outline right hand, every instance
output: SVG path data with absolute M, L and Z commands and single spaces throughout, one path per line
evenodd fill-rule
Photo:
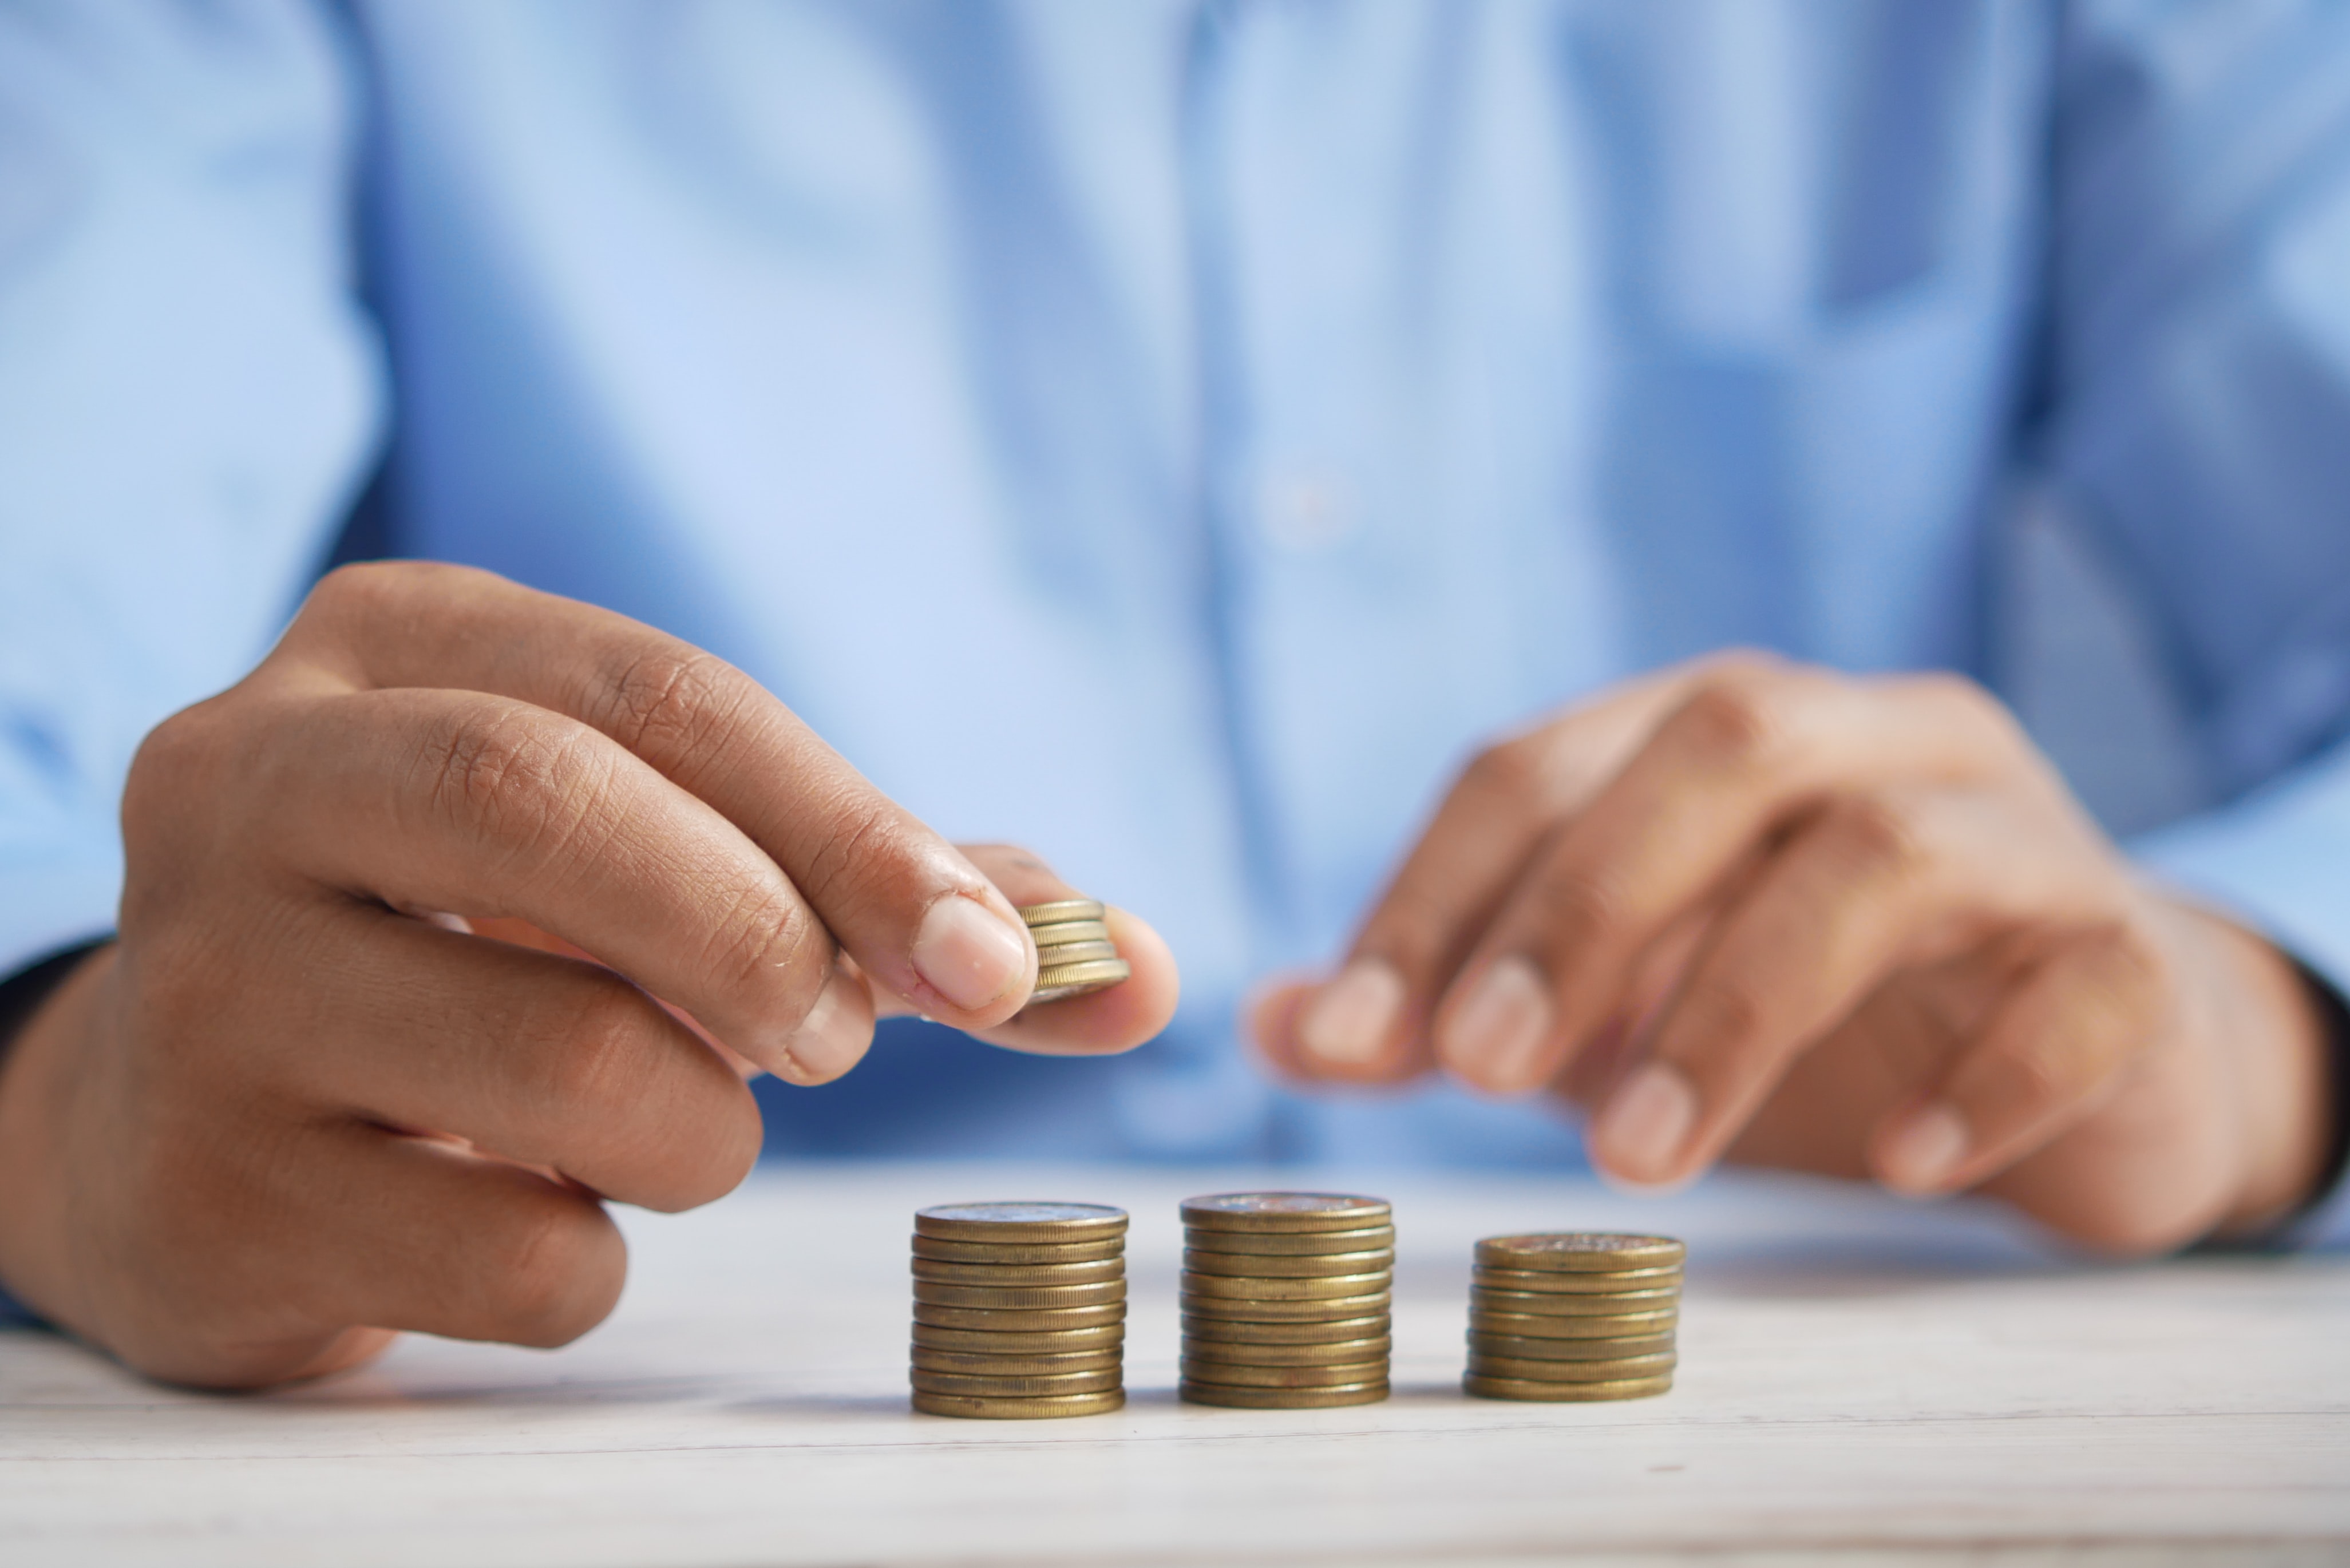
M 915 1011 L 1016 1049 L 1070 1054 L 1126 1050 L 1162 1028 L 1175 1003 L 1174 964 L 1155 933 L 1113 911 L 1129 982 L 1023 1017 L 1036 954 L 996 877 L 1024 903 L 1074 894 L 1037 863 L 1008 849 L 958 851 L 884 797 L 757 683 L 712 657 L 624 618 L 461 568 L 409 563 L 344 568 L 321 583 L 279 646 L 245 681 L 158 726 L 133 763 L 123 808 L 127 871 L 119 941 L 85 962 L 22 1030 L 0 1075 L 0 1281 L 36 1311 L 154 1376 L 205 1386 L 256 1386 L 355 1366 L 404 1329 L 551 1347 L 593 1327 L 618 1301 L 625 1248 L 599 1199 L 675 1211 L 731 1191 L 758 1155 L 762 1128 L 740 1063 L 809 1085 L 845 1073 L 867 1049 L 877 1011 Z M 596 963 L 470 933 L 467 917 L 550 935 Z

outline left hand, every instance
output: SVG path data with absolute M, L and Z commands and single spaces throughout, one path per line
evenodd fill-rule
M 1637 1185 L 1678 1185 L 1723 1158 L 1875 1179 L 1915 1195 L 1982 1187 L 2085 1245 L 2125 1253 L 2168 1249 L 2216 1230 L 2251 1228 L 2285 1212 L 2315 1181 L 2327 1138 L 2321 1038 L 2303 986 L 2282 956 L 2246 930 L 2158 893 L 2140 880 L 1995 699 L 1945 675 L 1859 678 L 1743 655 L 1713 659 L 1630 683 L 1484 752 L 1464 772 L 1330 981 L 1274 985 L 1253 1009 L 1256 1037 L 1278 1071 L 1305 1081 L 1394 1084 L 1440 1067 L 1485 1094 L 1552 1093 L 1595 1109 L 1589 1148 L 1602 1170 Z

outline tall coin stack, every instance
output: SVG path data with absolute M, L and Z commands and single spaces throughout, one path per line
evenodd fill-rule
M 1195 1403 L 1259 1408 L 1306 1408 L 1369 1404 L 1388 1397 L 1394 1231 L 1389 1205 L 1382 1199 L 1337 1194 L 1263 1192 L 1195 1197 L 1180 1206 L 1187 1234 L 1180 1298 L 1182 1332 L 1180 1397 Z
M 1123 1406 L 1122 1355 L 1127 1290 L 1123 1259 L 1128 1214 L 1114 1207 L 1076 1203 L 997 1202 L 946 1205 L 918 1211 L 912 1241 L 913 1317 L 910 1378 L 915 1410 L 965 1417 L 1032 1418 L 1096 1414 Z
M 1471 1294 L 1466 1392 L 1485 1397 L 1535 1401 L 1591 1401 L 1635 1398 L 1664 1393 L 1671 1387 L 1684 1245 L 1669 1238 L 1622 1234 L 1561 1232 L 1494 1237 L 1477 1241 Z
M 1038 949 L 1039 974 L 1028 1004 L 1035 1006 L 1106 989 L 1130 978 L 1130 966 L 1118 953 L 1106 923 L 1106 909 L 1099 902 L 1085 899 L 1067 899 L 1024 907 L 1018 910 Z

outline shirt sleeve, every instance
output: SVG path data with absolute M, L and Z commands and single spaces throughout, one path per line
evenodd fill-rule
M 377 349 L 352 293 L 348 189 L 355 98 L 333 26 L 296 0 L 172 4 L 144 0 L 38 0 L 0 10 L 0 975 L 112 927 L 121 870 L 116 816 L 123 775 L 143 733 L 166 714 L 234 681 L 265 651 L 324 552 L 376 441 L 382 400 Z
M 2149 870 L 2262 929 L 2339 990 L 2350 990 L 2350 8 L 2319 4 L 2262 5 L 2086 0 L 2069 12 L 2057 64 L 2051 244 L 2052 335 L 2044 427 L 2050 473 L 2147 608 L 2220 807 L 2133 846 Z M 2339 1201 L 2324 1209 L 2323 1225 L 2340 1234 L 2350 1216 Z

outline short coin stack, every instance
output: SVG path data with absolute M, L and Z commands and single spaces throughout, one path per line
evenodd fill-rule
M 1085 1415 L 1117 1409 L 1123 1405 L 1122 1358 L 1127 1286 L 1123 1268 L 1128 1214 L 1113 1206 L 1050 1202 L 997 1202 L 946 1205 L 918 1211 L 912 1241 L 913 1317 L 910 1377 L 914 1409 L 931 1414 L 970 1417 L 1027 1418 Z
M 1181 1287 L 1182 1334 L 1180 1397 L 1194 1403 L 1258 1408 L 1308 1408 L 1367 1404 L 1388 1397 L 1394 1229 L 1388 1203 L 1381 1199 L 1337 1194 L 1266 1192 L 1214 1195 L 1189 1199 L 1181 1205 L 1187 1241 Z
M 1466 1392 L 1485 1397 L 1541 1401 L 1588 1401 L 1634 1398 L 1663 1393 L 1671 1387 L 1684 1245 L 1669 1238 L 1621 1234 L 1561 1232 L 1494 1237 L 1477 1241 L 1471 1296 Z
M 1029 1005 L 1046 1003 L 1106 989 L 1128 979 L 1131 967 L 1118 955 L 1107 925 L 1105 906 L 1094 900 L 1067 899 L 1024 907 L 1018 910 L 1038 949 L 1039 974 Z

